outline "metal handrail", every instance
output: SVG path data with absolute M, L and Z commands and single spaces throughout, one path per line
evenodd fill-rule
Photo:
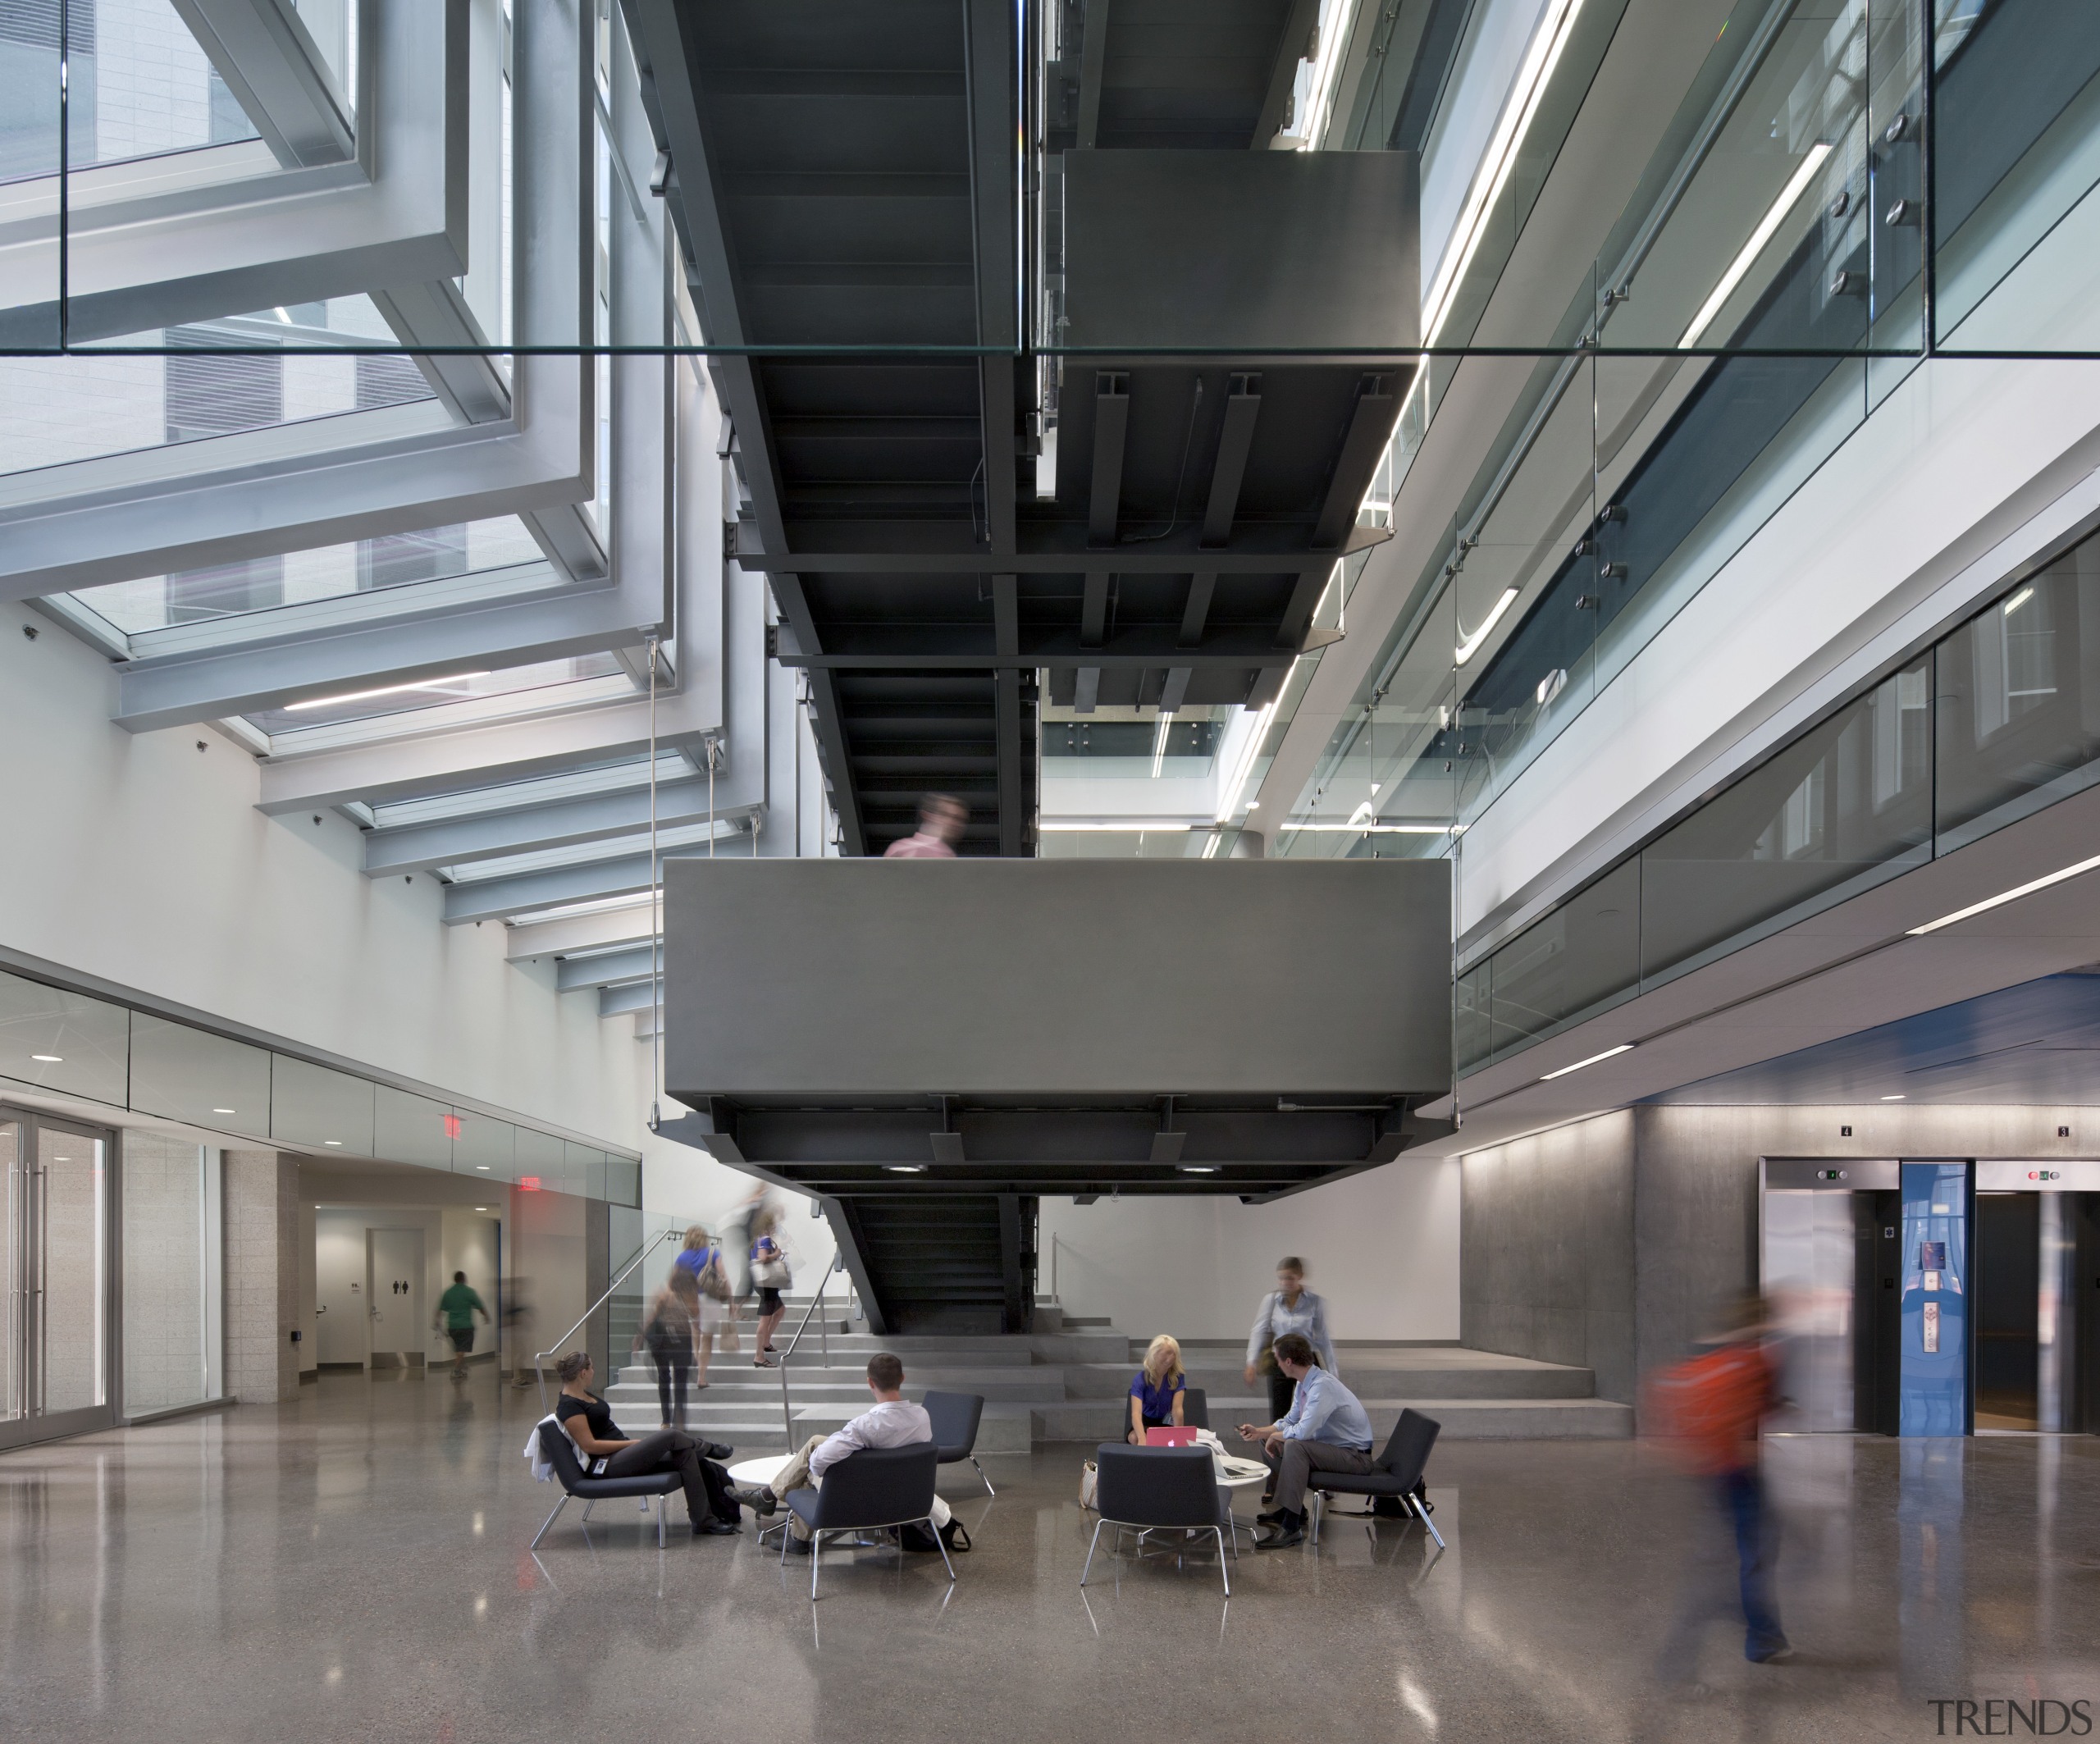
M 810 1322 L 823 1303 L 831 1275 L 844 1269 L 844 1257 L 835 1255 L 788 1348 L 779 1355 L 784 1440 L 789 1450 L 792 1450 L 794 1441 L 788 1372 L 788 1364 Z M 825 1367 L 829 1367 L 828 1322 L 819 1322 Z
M 536 1352 L 534 1358 L 535 1376 L 544 1413 L 548 1406 L 545 1382 L 544 1358 L 559 1351 L 609 1299 L 620 1285 L 660 1244 L 683 1231 L 669 1226 L 651 1239 L 611 1281 L 603 1294 L 584 1313 L 581 1317 L 556 1340 L 552 1349 Z

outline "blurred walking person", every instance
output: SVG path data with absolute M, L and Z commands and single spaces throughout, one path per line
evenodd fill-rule
M 924 796 L 920 805 L 918 829 L 914 835 L 893 841 L 884 851 L 884 858 L 956 858 L 954 844 L 961 839 L 970 815 L 967 805 L 953 796 L 934 793 Z
M 479 1313 L 486 1324 L 492 1319 L 481 1296 L 468 1285 L 464 1271 L 455 1271 L 451 1285 L 441 1294 L 434 1317 L 434 1325 L 447 1332 L 454 1353 L 452 1379 L 463 1381 L 466 1377 L 466 1363 L 475 1342 L 474 1314 Z
M 1293 1254 L 1278 1261 L 1276 1274 L 1277 1289 L 1263 1298 L 1251 1331 L 1245 1358 L 1244 1381 L 1251 1387 L 1259 1374 L 1266 1377 L 1271 1421 L 1280 1421 L 1289 1414 L 1295 1396 L 1296 1383 L 1277 1365 L 1273 1354 L 1276 1340 L 1293 1333 L 1308 1340 L 1317 1365 L 1331 1373 L 1339 1372 L 1323 1299 L 1305 1288 L 1306 1263 Z
M 687 1428 L 687 1384 L 692 1371 L 701 1299 L 696 1275 L 686 1268 L 673 1265 L 666 1282 L 651 1298 L 635 1340 L 636 1351 L 646 1348 L 656 1370 L 660 1404 L 660 1429 Z
M 1760 1432 L 1762 1422 L 1781 1404 L 1778 1354 L 1771 1347 L 1769 1315 L 1762 1297 L 1751 1292 L 1732 1302 L 1694 1356 L 1656 1378 L 1650 1389 L 1650 1411 L 1682 1466 L 1709 1497 L 1709 1527 L 1717 1533 L 1695 1548 L 1678 1618 L 1664 1646 L 1659 1668 L 1666 1682 L 1689 1682 L 1708 1624 L 1733 1614 L 1738 1601 L 1746 1625 L 1745 1656 L 1754 1663 L 1773 1664 L 1791 1658 L 1793 1652 L 1781 1626 L 1771 1588 L 1778 1536 L 1763 1478 Z M 1727 1541 L 1732 1538 L 1737 1593 L 1728 1593 Z
M 751 1276 L 757 1291 L 759 1317 L 755 1334 L 754 1367 L 777 1367 L 768 1358 L 775 1349 L 771 1339 L 785 1314 L 783 1291 L 792 1285 L 792 1270 L 781 1235 L 774 1227 L 761 1227 L 751 1250 Z

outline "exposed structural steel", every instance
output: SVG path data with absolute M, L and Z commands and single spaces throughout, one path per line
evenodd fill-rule
M 665 881 L 665 1089 L 696 1112 L 661 1129 L 737 1168 L 825 1198 L 865 1294 L 900 1325 L 952 1300 L 934 1287 L 960 1265 L 981 1309 L 993 1285 L 1027 1300 L 1011 1272 L 987 1271 L 999 1240 L 1020 1266 L 1021 1203 L 1045 1194 L 1231 1194 L 1262 1201 L 1376 1166 L 1447 1128 L 1414 1112 L 1450 1083 L 1449 952 L 1450 865 L 1445 861 L 673 861 Z
M 736 349 L 713 358 L 748 500 L 728 536 L 733 561 L 769 577 L 780 610 L 778 658 L 806 670 L 846 852 L 874 853 L 910 829 L 920 793 L 947 789 L 974 807 L 966 853 L 1031 852 L 1037 673 L 1061 705 L 1262 705 L 1278 692 L 1338 556 L 1378 534 L 1354 527 L 1357 509 L 1408 387 L 1413 298 L 1393 294 L 1395 262 L 1413 269 L 1413 159 L 1397 153 L 1268 153 L 1312 16 L 1303 0 L 1258 0 L 1217 19 L 1126 39 L 1109 21 L 1127 8 L 1089 7 L 1080 60 L 1025 66 L 1008 0 L 908 0 L 874 9 L 842 0 L 761 7 L 713 0 L 623 0 L 662 154 L 657 171 L 708 343 Z M 1376 355 L 1284 356 L 1290 299 L 1227 300 L 1194 358 L 1139 313 L 1217 266 L 1214 247 L 1261 249 L 1245 210 L 1332 213 L 1306 189 L 1378 214 L 1282 251 L 1350 317 L 1375 307 L 1378 317 L 1349 336 Z M 1112 199 L 1064 213 L 1060 237 L 1092 223 L 1070 261 L 1039 259 L 1032 217 L 1052 174 L 1060 185 L 1149 189 L 1150 208 Z M 1023 316 L 1050 271 L 1067 287 L 1091 354 L 1043 368 Z M 1113 237 L 1180 214 L 1134 277 Z M 1191 114 L 1191 91 L 1208 120 L 1179 130 L 1150 115 Z M 1075 179 L 1064 167 L 1079 158 L 1121 160 Z

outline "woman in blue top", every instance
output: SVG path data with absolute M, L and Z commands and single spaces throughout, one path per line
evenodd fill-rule
M 1150 1342 L 1140 1373 L 1132 1381 L 1128 1399 L 1130 1427 L 1125 1440 L 1132 1445 L 1144 1445 L 1147 1428 L 1183 1426 L 1186 1383 L 1178 1342 L 1170 1335 L 1161 1335 Z

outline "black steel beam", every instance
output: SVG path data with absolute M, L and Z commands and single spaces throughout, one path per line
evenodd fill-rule
M 1087 530 L 1072 523 L 1021 523 L 1014 555 L 993 560 L 971 536 L 966 521 L 791 520 L 779 544 L 760 526 L 740 521 L 732 533 L 728 559 L 747 570 L 792 569 L 804 573 L 949 575 L 972 579 L 995 571 L 1034 574 L 1115 573 L 1269 573 L 1296 569 L 1309 550 L 1338 557 L 1384 543 L 1393 536 L 1389 529 L 1349 525 L 1345 518 L 1338 546 L 1315 544 L 1313 527 L 1304 523 L 1243 523 L 1223 548 L 1203 548 L 1193 527 L 1143 544 L 1097 547 L 1089 545 Z M 1350 517 L 1362 498 L 1361 488 L 1348 498 Z M 1375 465 L 1379 444 L 1372 443 L 1369 458 Z
M 1014 10 L 1010 0 L 967 0 L 965 15 L 969 77 L 972 216 L 979 344 L 1011 353 L 1020 340 L 1013 144 L 1016 130 L 1013 112 Z M 1014 359 L 1011 355 L 987 354 L 979 363 L 986 541 L 995 556 L 1014 550 L 1016 432 Z
M 1284 125 L 1294 83 L 1297 64 L 1304 55 L 1318 16 L 1319 0 L 1294 0 L 1277 44 L 1265 98 L 1249 148 L 1263 151 Z
M 1354 522 L 1381 454 L 1390 439 L 1402 401 L 1392 390 L 1392 378 L 1381 374 L 1363 377 L 1344 440 L 1331 473 L 1328 492 L 1311 542 L 1314 550 L 1336 551 Z
M 1079 149 L 1093 149 L 1097 144 L 1112 0 L 1090 0 L 1086 7 L 1081 53 L 1080 84 L 1075 144 Z
M 1195 647 L 1202 641 L 1216 587 L 1217 577 L 1213 572 L 1197 572 L 1192 575 L 1178 638 L 1180 646 Z
M 1087 538 L 1091 546 L 1112 547 L 1116 539 L 1130 401 L 1128 376 L 1119 372 L 1103 372 L 1098 374 Z
M 1230 537 L 1260 408 L 1259 376 L 1235 376 L 1226 404 L 1210 492 L 1201 531 L 1202 542 L 1207 546 L 1222 546 Z

